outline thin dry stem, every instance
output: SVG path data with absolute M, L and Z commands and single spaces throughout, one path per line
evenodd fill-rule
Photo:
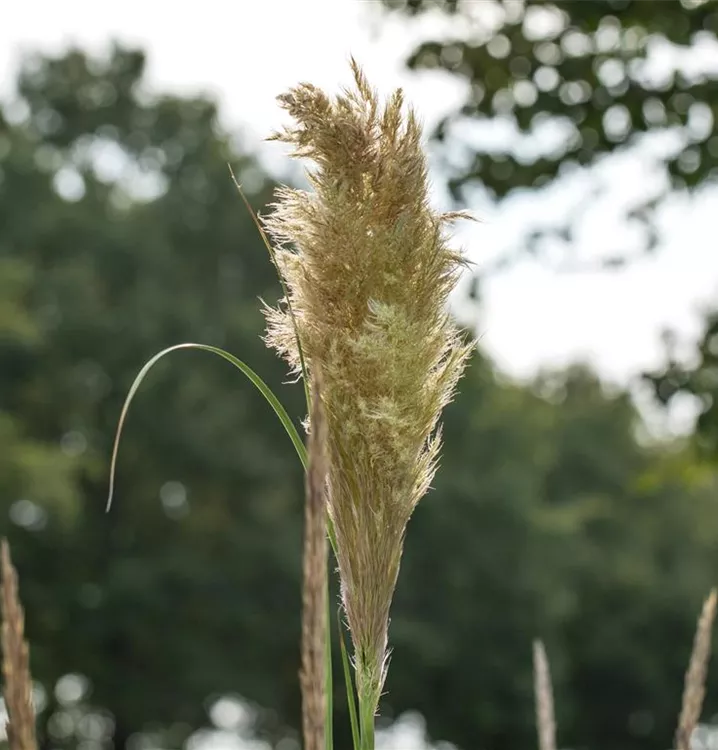
M 534 684 L 537 729 L 539 750 L 556 750 L 556 728 L 552 685 L 549 665 L 544 645 L 541 640 L 535 640 L 533 646 Z
M 717 591 L 713 589 L 705 602 L 697 625 L 694 642 L 688 669 L 686 673 L 681 711 L 675 740 L 677 750 L 690 750 L 690 743 L 691 737 L 700 718 L 705 691 L 705 685 L 711 649 L 711 638 L 716 609 Z
M 3 657 L 2 668 L 4 680 L 3 694 L 8 716 L 6 728 L 10 750 L 36 750 L 35 720 L 32 699 L 32 683 L 29 668 L 29 652 L 28 645 L 24 638 L 24 613 L 18 597 L 18 583 L 16 570 L 12 564 L 7 540 L 3 539 L 0 548 L 2 580 L 2 643 Z
M 308 440 L 308 467 L 306 477 L 305 529 L 304 540 L 302 646 L 302 666 L 300 674 L 302 697 L 302 717 L 305 750 L 324 750 L 326 698 L 324 680 L 324 661 L 327 632 L 327 610 L 324 598 L 327 580 L 326 494 L 326 482 L 327 470 L 325 449 L 326 441 L 326 425 L 321 407 L 320 392 L 317 373 L 315 373 L 312 395 L 312 409 L 310 430 Z

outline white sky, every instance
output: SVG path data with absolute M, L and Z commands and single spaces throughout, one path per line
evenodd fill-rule
M 210 0 L 186 4 L 128 0 L 112 5 L 82 0 L 7 2 L 0 27 L 0 91 L 8 91 L 22 50 L 58 51 L 73 42 L 98 51 L 111 39 L 139 44 L 149 52 L 149 77 L 152 88 L 214 93 L 220 100 L 226 126 L 244 129 L 254 141 L 276 128 L 282 118 L 274 97 L 302 79 L 334 91 L 348 80 L 347 58 L 352 53 L 363 65 L 371 81 L 384 93 L 401 84 L 428 127 L 461 99 L 462 85 L 440 74 L 415 75 L 404 71 L 401 61 L 418 35 L 442 33 L 437 17 L 423 19 L 418 29 L 396 21 L 385 27 L 377 25 L 373 0 L 265 0 L 253 2 Z M 714 217 L 718 204 L 718 190 L 691 204 L 678 201 L 663 218 L 665 229 L 661 253 L 619 272 L 558 275 L 528 261 L 485 283 L 480 328 L 483 343 L 506 371 L 519 376 L 529 375 L 540 365 L 562 365 L 576 359 L 590 359 L 608 379 L 626 383 L 632 375 L 661 361 L 660 330 L 670 326 L 690 342 L 700 332 L 700 308 L 718 300 L 718 259 Z M 581 182 L 541 198 L 527 195 L 497 210 L 481 211 L 483 223 L 461 230 L 461 241 L 478 268 L 516 241 L 527 221 L 561 214 L 566 205 L 588 199 L 585 184 Z M 599 176 L 610 195 L 588 217 L 578 238 L 583 254 L 622 248 L 630 239 L 615 217 L 622 201 L 639 194 L 654 178 L 646 163 L 636 160 L 606 165 Z M 283 164 L 283 150 L 275 144 L 261 147 L 270 167 Z

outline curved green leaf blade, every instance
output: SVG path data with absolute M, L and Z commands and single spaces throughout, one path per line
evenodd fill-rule
M 117 429 L 111 460 L 109 488 L 107 504 L 108 512 L 113 499 L 116 468 L 119 445 L 124 425 L 130 405 L 139 387 L 150 370 L 160 359 L 172 352 L 182 349 L 195 349 L 209 352 L 218 355 L 231 363 L 247 376 L 269 403 L 280 420 L 292 442 L 305 470 L 307 465 L 307 456 L 306 449 L 295 427 L 283 406 L 271 390 L 255 371 L 240 359 L 220 348 L 209 345 L 193 343 L 183 343 L 166 348 L 155 355 L 143 366 L 132 384 L 124 403 Z

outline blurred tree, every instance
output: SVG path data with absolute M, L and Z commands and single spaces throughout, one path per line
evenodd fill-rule
M 57 445 L 36 439 L 25 434 L 20 420 L 3 411 L 0 399 L 0 443 L 3 447 L 0 457 L 0 497 L 34 497 L 43 503 L 52 502 L 62 514 L 71 513 L 77 487 L 73 479 L 74 469 L 73 460 L 57 449 Z M 0 258 L 0 359 L 8 364 L 8 377 L 22 372 L 24 359 L 40 345 L 40 332 L 26 305 L 26 298 L 31 286 L 32 271 L 26 263 L 8 258 Z M 26 516 L 31 524 L 39 521 L 37 510 L 26 501 L 15 506 L 15 517 Z
M 301 474 L 267 405 L 228 363 L 184 351 L 151 375 L 131 414 L 120 456 L 117 503 L 109 517 L 104 514 L 108 456 L 122 400 L 141 362 L 166 345 L 194 339 L 226 346 L 252 362 L 279 389 L 285 372 L 259 340 L 263 323 L 256 298 L 276 296 L 274 270 L 228 175 L 229 161 L 261 206 L 270 200 L 272 188 L 252 159 L 235 151 L 217 123 L 215 105 L 205 98 L 150 97 L 142 88 L 143 54 L 116 48 L 104 59 L 87 58 L 81 51 L 27 61 L 19 80 L 17 105 L 7 107 L 0 131 L 0 256 L 3 299 L 0 313 L 0 430 L 5 441 L 1 463 L 2 501 L 18 528 L 3 526 L 17 546 L 37 674 L 49 688 L 67 671 L 90 677 L 93 702 L 114 712 L 116 744 L 123 745 L 130 733 L 152 724 L 185 723 L 187 732 L 205 719 L 204 701 L 213 693 L 236 690 L 291 717 L 296 703 Z M 263 633 L 272 647 L 266 652 L 253 646 L 256 633 Z M 299 415 L 300 393 L 291 392 L 287 404 Z
M 670 332 L 666 333 L 665 346 L 665 365 L 645 375 L 646 381 L 650 384 L 659 403 L 666 407 L 671 405 L 681 397 L 689 400 L 697 413 L 695 425 L 694 444 L 699 448 L 702 458 L 708 458 L 714 462 L 718 457 L 718 309 L 709 309 L 704 313 L 703 330 L 693 349 L 691 358 L 688 360 L 677 351 L 675 336 Z
M 445 451 L 434 494 L 422 502 L 410 526 L 392 623 L 394 655 L 386 700 L 397 713 L 415 707 L 426 716 L 430 733 L 466 748 L 481 746 L 502 750 L 535 742 L 531 665 L 531 639 L 545 638 L 556 682 L 560 745 L 570 747 L 653 748 L 671 743 L 696 614 L 714 580 L 718 557 L 713 540 L 718 532 L 714 472 L 698 470 L 683 450 L 642 447 L 635 439 L 636 413 L 626 393 L 606 393 L 594 374 L 582 368 L 542 375 L 529 388 L 503 384 L 487 364 L 477 361 L 462 384 L 460 399 L 447 410 Z M 716 703 L 717 675 L 712 675 L 707 714 Z
M 499 200 L 527 189 L 554 189 L 560 184 L 577 196 L 567 222 L 556 224 L 556 217 L 536 220 L 527 242 L 521 241 L 516 256 L 529 250 L 561 268 L 585 267 L 588 260 L 576 257 L 575 236 L 578 222 L 601 198 L 616 191 L 610 177 L 592 181 L 588 190 L 574 178 L 581 167 L 597 172 L 607 157 L 638 150 L 645 170 L 643 194 L 620 208 L 632 229 L 641 229 L 640 249 L 654 247 L 657 237 L 653 221 L 656 208 L 671 190 L 692 190 L 715 181 L 718 173 L 718 138 L 713 127 L 718 114 L 718 4 L 713 0 L 650 3 L 640 0 L 412 0 L 382 0 L 395 13 L 431 18 L 432 24 L 417 30 L 423 40 L 406 61 L 410 69 L 442 71 L 466 83 L 465 104 L 442 120 L 433 135 L 441 166 L 455 200 L 474 206 L 479 195 Z M 630 247 L 600 247 L 600 264 L 617 266 L 633 253 Z M 498 263 L 513 261 L 513 252 Z
M 230 161 L 259 206 L 269 201 L 272 187 L 252 158 L 234 149 L 208 99 L 148 94 L 142 80 L 144 57 L 135 51 L 117 47 L 103 60 L 77 52 L 28 61 L 20 76 L 17 101 L 3 107 L 0 140 L 0 533 L 9 535 L 21 577 L 35 676 L 46 687 L 45 746 L 70 749 L 112 734 L 118 749 L 136 732 L 158 732 L 153 746 L 179 747 L 188 734 L 207 721 L 206 701 L 223 693 L 238 693 L 261 706 L 260 725 L 275 738 L 296 724 L 302 481 L 293 451 L 267 406 L 231 366 L 187 351 L 153 371 L 130 414 L 120 454 L 117 505 L 104 515 L 108 457 L 122 400 L 140 364 L 163 346 L 192 339 L 226 346 L 251 363 L 281 395 L 293 415 L 302 416 L 302 388 L 282 388 L 285 369 L 262 344 L 257 295 L 271 300 L 279 292 L 265 250 L 228 177 Z M 446 411 L 446 450 L 434 493 L 421 503 L 410 529 L 390 633 L 396 652 L 385 710 L 421 709 L 432 733 L 464 746 L 504 748 L 533 742 L 529 643 L 538 634 L 546 638 L 554 666 L 563 743 L 578 747 L 647 748 L 670 740 L 694 618 L 716 568 L 713 474 L 699 471 L 681 446 L 644 447 L 635 437 L 636 415 L 625 393 L 605 393 L 595 376 L 583 369 L 545 376 L 527 386 L 508 383 L 477 353 L 457 402 Z M 341 681 L 334 704 L 342 711 Z

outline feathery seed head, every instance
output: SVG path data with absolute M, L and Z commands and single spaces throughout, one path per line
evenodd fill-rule
M 457 281 L 464 260 L 448 247 L 445 226 L 463 214 L 437 214 L 429 207 L 427 171 L 419 123 L 411 111 L 405 116 L 401 91 L 395 93 L 383 107 L 356 63 L 352 61 L 355 87 L 332 99 L 310 84 L 302 84 L 278 98 L 295 123 L 272 137 L 293 145 L 293 155 L 313 160 L 316 168 L 308 175 L 312 191 L 281 188 L 272 215 L 264 221 L 276 244 L 276 261 L 289 295 L 276 309 L 265 308 L 268 325 L 267 341 L 300 373 L 299 338 L 309 373 L 321 367 L 328 440 L 328 510 L 335 528 L 343 602 L 352 636 L 359 697 L 365 705 L 376 707 L 385 678 L 389 609 L 398 573 L 405 529 L 415 505 L 428 488 L 435 470 L 441 442 L 436 422 L 451 397 L 473 344 L 464 344 L 446 311 L 447 298 Z

